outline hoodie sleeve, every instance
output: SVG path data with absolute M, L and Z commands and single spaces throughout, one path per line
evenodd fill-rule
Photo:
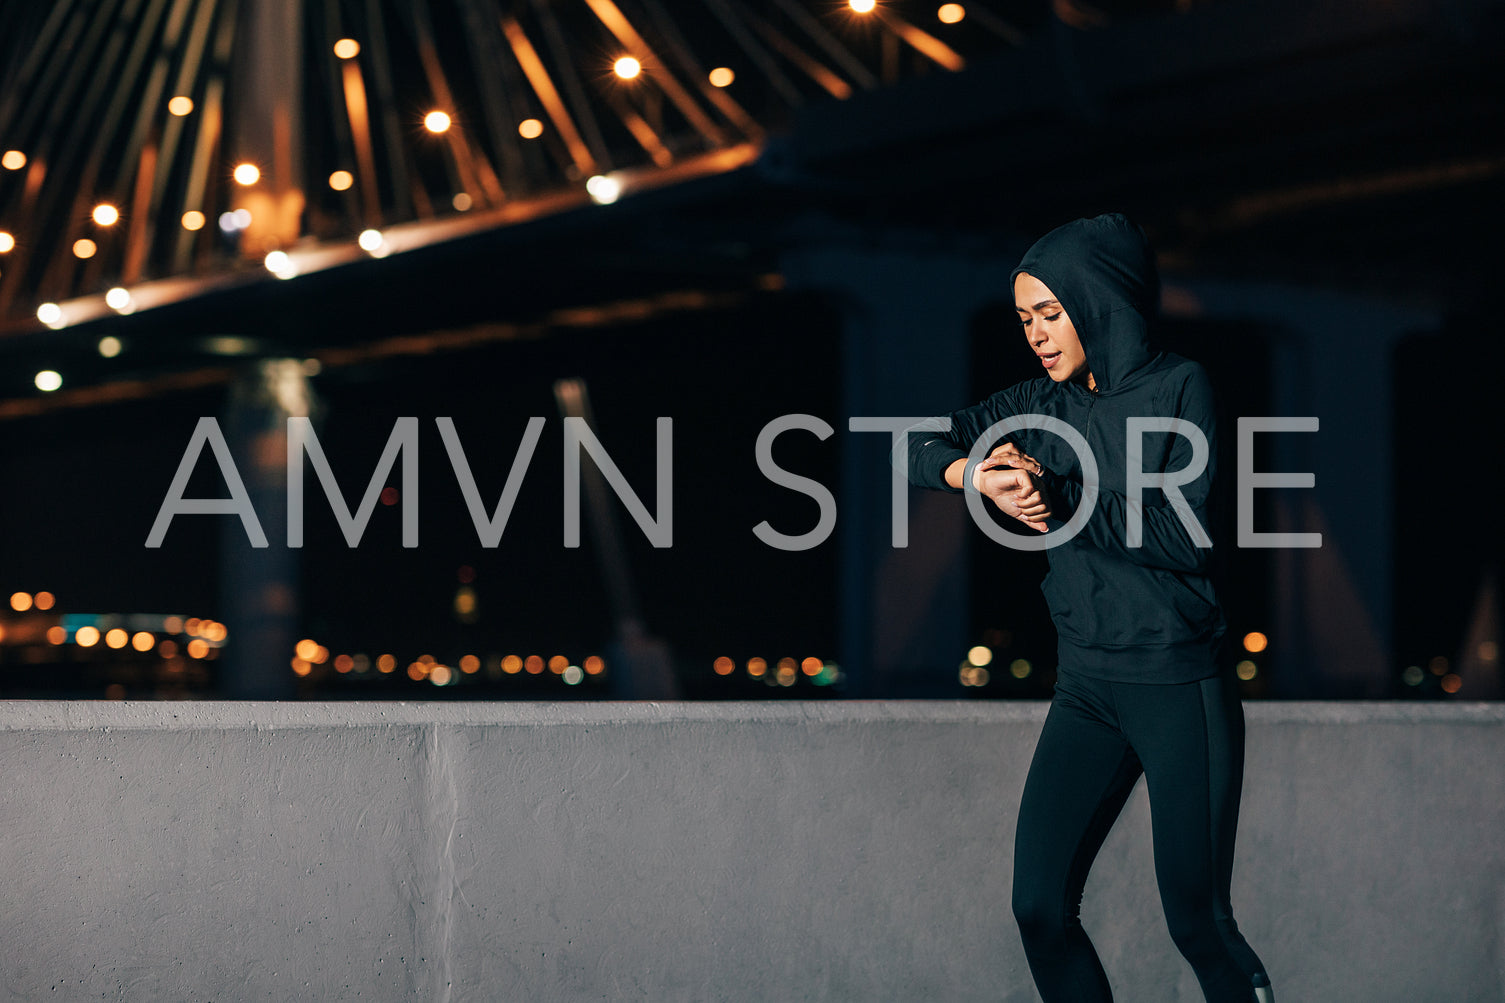
M 1188 504 L 1207 546 L 1200 546 L 1163 489 L 1146 487 L 1137 507 L 1122 493 L 1100 487 L 1093 514 L 1081 531 L 1081 536 L 1100 549 L 1142 566 L 1189 573 L 1205 573 L 1211 561 L 1209 508 L 1217 464 L 1217 433 L 1214 403 L 1210 384 L 1202 367 L 1194 364 L 1178 392 L 1173 415 L 1200 428 L 1207 439 L 1207 465 L 1199 477 L 1177 488 Z M 1057 529 L 1076 511 L 1084 492 L 1079 479 L 1047 471 L 1046 482 L 1058 509 L 1047 522 L 1050 529 Z M 1159 472 L 1176 472 L 1188 468 L 1193 460 L 1193 444 L 1185 435 L 1174 434 L 1168 459 Z M 1142 546 L 1128 547 L 1128 522 L 1132 506 L 1142 510 Z
M 1023 383 L 997 392 L 978 404 L 951 412 L 944 416 L 929 418 L 906 430 L 907 466 L 903 461 L 897 448 L 891 453 L 891 462 L 913 485 L 956 493 L 961 493 L 944 481 L 945 470 L 958 459 L 966 458 L 976 441 L 992 425 L 1016 414 L 1029 412 Z

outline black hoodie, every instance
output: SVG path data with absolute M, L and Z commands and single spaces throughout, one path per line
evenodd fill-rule
M 1110 214 L 1062 225 L 1034 243 L 1010 278 L 1027 271 L 1052 291 L 1076 329 L 1097 389 L 1042 376 L 999 391 L 981 403 L 949 414 L 949 432 L 932 419 L 908 432 L 909 478 L 918 485 L 949 490 L 943 474 L 992 424 L 1019 414 L 1047 415 L 1065 422 L 1084 436 L 1098 467 L 1099 489 L 1092 513 L 1076 536 L 1048 551 L 1050 570 L 1041 586 L 1058 632 L 1060 666 L 1103 679 L 1176 684 L 1217 674 L 1214 653 L 1226 624 L 1209 576 L 1210 550 L 1208 507 L 1217 463 L 1213 396 L 1206 374 L 1198 363 L 1153 347 L 1149 327 L 1157 311 L 1160 282 L 1143 231 L 1120 214 Z M 1142 492 L 1142 545 L 1127 545 L 1131 517 L 1127 473 L 1127 419 L 1135 417 L 1179 418 L 1201 429 L 1209 452 L 1204 471 L 1179 487 L 1201 532 L 1193 534 L 1162 489 L 1147 486 Z M 1008 437 L 1043 466 L 1054 507 L 1048 528 L 1056 533 L 1083 501 L 1083 473 L 1076 454 L 1061 437 L 1039 429 L 1026 429 Z M 1192 467 L 1193 439 L 1173 432 L 1143 432 L 1142 472 L 1172 474 Z M 970 485 L 973 466 L 968 465 L 964 482 Z

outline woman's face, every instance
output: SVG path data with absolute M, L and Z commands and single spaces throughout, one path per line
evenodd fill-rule
M 1015 280 L 1014 291 L 1019 318 L 1030 347 L 1040 359 L 1050 378 L 1058 383 L 1073 379 L 1084 379 L 1090 388 L 1094 386 L 1083 348 L 1071 320 L 1051 291 L 1042 281 L 1027 273 L 1020 273 Z

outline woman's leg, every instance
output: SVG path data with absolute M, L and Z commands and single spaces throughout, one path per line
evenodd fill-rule
M 1139 760 L 1108 714 L 1103 714 L 1099 681 L 1071 678 L 1062 673 L 1033 758 L 1019 809 L 1014 858 L 1013 907 L 1034 981 L 1045 1003 L 1105 1003 L 1113 997 L 1099 958 L 1079 921 L 1079 906 L 1088 870 L 1141 772 Z
M 1212 1003 L 1249 1003 L 1255 999 L 1254 987 L 1264 976 L 1262 963 L 1240 934 L 1231 911 L 1230 889 L 1244 759 L 1244 719 L 1235 682 L 1225 674 L 1191 683 L 1175 685 L 1114 684 L 1120 720 L 1144 766 L 1151 808 L 1156 875 L 1171 936 L 1196 973 L 1206 999 Z

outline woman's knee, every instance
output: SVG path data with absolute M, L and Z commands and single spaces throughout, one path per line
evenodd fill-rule
M 1051 894 L 1035 883 L 1015 881 L 1012 898 L 1012 910 L 1022 936 L 1026 941 L 1049 942 L 1065 935 L 1071 921 L 1059 893 Z

